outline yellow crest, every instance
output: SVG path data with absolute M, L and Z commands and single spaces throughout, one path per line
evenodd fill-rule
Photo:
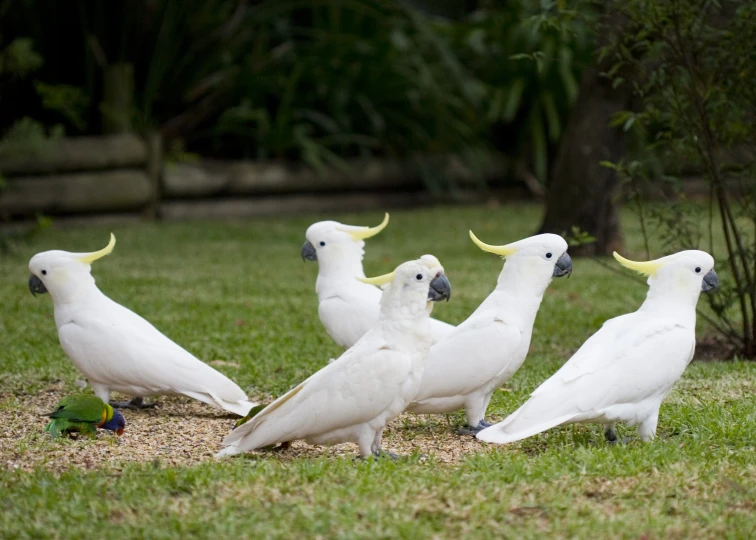
M 355 227 L 349 226 L 338 227 L 336 228 L 351 235 L 354 240 L 363 240 L 374 236 L 381 232 L 389 223 L 389 214 L 385 213 L 384 219 L 381 224 L 375 227 Z
M 76 258 L 78 261 L 86 264 L 90 264 L 95 261 L 105 256 L 110 254 L 113 250 L 116 242 L 115 236 L 111 232 L 110 241 L 106 247 L 98 251 L 82 255 Z
M 371 278 L 364 278 L 358 277 L 357 279 L 362 282 L 368 284 L 379 286 L 381 286 L 391 282 L 395 276 L 395 270 L 394 272 Z
M 469 235 L 472 240 L 481 250 L 496 254 L 505 257 L 511 255 L 517 251 L 517 248 L 513 247 L 512 244 L 497 246 L 487 244 L 481 241 L 476 237 L 472 231 L 469 231 Z
M 641 274 L 649 276 L 653 275 L 665 264 L 660 260 L 641 262 L 632 261 L 621 256 L 617 252 L 613 252 L 614 257 L 622 266 L 635 271 Z

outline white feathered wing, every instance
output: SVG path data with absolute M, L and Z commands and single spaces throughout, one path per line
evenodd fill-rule
M 661 402 L 681 375 L 692 358 L 695 345 L 695 336 L 691 329 L 684 327 L 669 319 L 649 319 L 643 314 L 637 312 L 610 320 L 580 348 L 564 366 L 534 391 L 527 402 L 503 421 L 480 432 L 477 436 L 480 440 L 502 444 L 518 441 L 562 424 L 591 421 L 606 423 L 623 420 L 633 424 L 640 423 L 657 410 Z
M 224 439 L 225 448 L 218 453 L 218 457 L 232 455 L 281 442 L 302 439 L 319 444 L 328 444 L 327 436 L 331 433 L 356 427 L 361 424 L 375 422 L 382 425 L 387 421 L 382 417 L 391 409 L 398 410 L 390 416 L 400 413 L 406 402 L 396 407 L 395 400 L 400 399 L 395 390 L 409 383 L 408 378 L 411 368 L 409 355 L 389 349 L 379 330 L 374 330 L 367 334 L 351 349 L 272 403 L 251 420 L 237 428 Z
M 160 332 L 150 323 L 135 313 L 104 296 L 97 306 L 83 306 L 75 311 L 58 329 L 60 343 L 77 368 L 94 384 L 99 384 L 130 395 L 145 396 L 172 394 L 183 395 L 243 416 L 253 405 L 238 385 L 221 373 L 199 360 Z

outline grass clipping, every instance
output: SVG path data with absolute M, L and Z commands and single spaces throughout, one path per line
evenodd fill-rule
M 122 437 L 100 429 L 96 440 L 79 437 L 54 439 L 42 431 L 48 420 L 47 415 L 65 394 L 61 388 L 54 387 L 33 396 L 0 395 L 0 463 L 5 469 L 30 471 L 38 467 L 62 472 L 70 468 L 88 469 L 119 465 L 128 462 L 157 462 L 170 466 L 191 465 L 213 460 L 214 454 L 222 448 L 222 440 L 231 430 L 238 418 L 223 411 L 187 398 L 159 398 L 157 407 L 138 411 L 121 410 L 128 424 Z M 384 435 L 383 449 L 402 455 L 418 453 L 422 456 L 433 456 L 438 463 L 454 463 L 473 453 L 482 451 L 487 447 L 470 436 L 459 436 L 444 416 L 431 417 L 404 415 L 390 423 Z M 357 445 L 343 444 L 330 447 L 314 447 L 299 441 L 286 450 L 278 452 L 259 452 L 260 458 L 267 459 L 288 460 L 326 455 L 336 458 L 354 458 L 357 454 Z

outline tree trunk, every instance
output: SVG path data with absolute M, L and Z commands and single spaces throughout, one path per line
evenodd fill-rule
M 571 227 L 576 227 L 596 238 L 594 243 L 581 246 L 571 251 L 584 255 L 606 255 L 619 248 L 621 244 L 617 209 L 618 179 L 616 172 L 599 164 L 605 160 L 615 162 L 623 157 L 625 148 L 625 137 L 622 129 L 609 126 L 613 114 L 630 106 L 633 97 L 625 84 L 613 90 L 610 80 L 599 76 L 599 68 L 591 67 L 584 72 L 579 95 L 559 147 L 546 197 L 546 210 L 541 232 L 571 235 Z

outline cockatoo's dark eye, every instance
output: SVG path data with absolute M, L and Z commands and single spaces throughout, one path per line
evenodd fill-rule
M 553 253 L 549 252 L 547 253 L 546 254 L 546 258 L 548 259 L 552 258 L 552 254 Z
M 323 247 L 327 244 L 323 241 L 320 241 L 319 244 L 322 248 Z
M 417 274 L 416 277 L 417 280 L 420 281 L 423 279 L 423 275 L 421 274 Z
M 696 273 L 700 273 L 701 271 L 701 267 L 696 267 L 695 270 Z
M 41 273 L 43 275 L 47 275 L 47 271 L 46 270 L 42 270 Z

